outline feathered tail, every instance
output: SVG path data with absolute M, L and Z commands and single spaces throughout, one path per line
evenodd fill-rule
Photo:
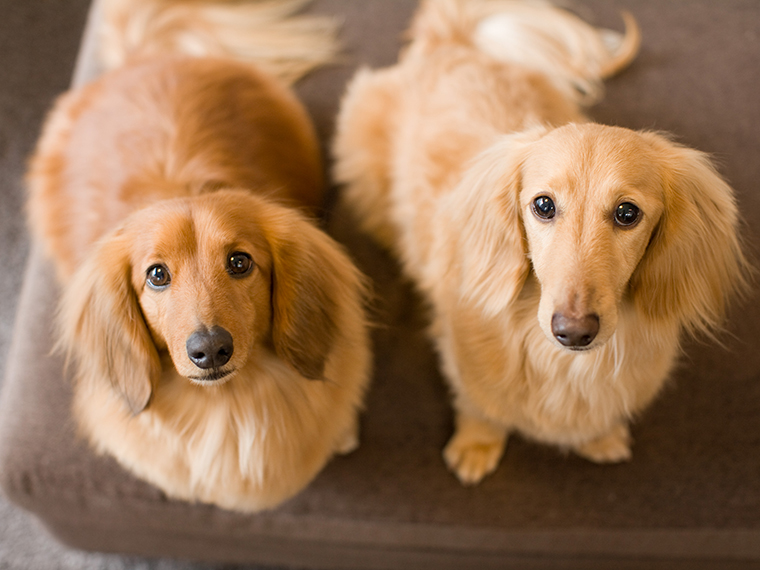
M 628 13 L 622 13 L 626 30 L 624 34 L 611 30 L 594 27 L 573 14 L 542 0 L 425 0 L 411 30 L 413 43 L 420 49 L 428 49 L 445 42 L 473 45 L 483 52 L 499 60 L 513 62 L 543 73 L 549 77 L 558 89 L 581 104 L 589 105 L 599 100 L 603 93 L 602 80 L 622 70 L 636 57 L 640 44 L 640 31 L 634 18 Z
M 103 33 L 101 39 L 103 65 L 108 69 L 116 68 L 128 60 L 168 54 L 184 54 L 194 56 L 216 56 L 254 63 L 290 84 L 315 68 L 331 61 L 338 51 L 336 22 L 327 17 L 296 15 L 310 0 L 103 0 Z

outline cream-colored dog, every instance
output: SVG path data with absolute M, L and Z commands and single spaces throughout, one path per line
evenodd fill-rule
M 344 252 L 308 217 L 322 204 L 324 184 L 318 143 L 308 115 L 284 82 L 316 63 L 325 40 L 323 24 L 281 17 L 301 3 L 277 0 L 253 3 L 158 0 L 105 1 L 108 42 L 118 68 L 63 96 L 52 111 L 30 167 L 29 225 L 51 258 L 64 289 L 58 317 L 59 343 L 71 360 L 74 380 L 73 415 L 82 433 L 97 451 L 113 456 L 131 472 L 161 488 L 169 497 L 212 503 L 225 508 L 252 511 L 274 507 L 303 489 L 334 454 L 351 451 L 358 443 L 358 418 L 371 369 L 368 332 L 364 312 L 365 282 Z M 248 61 L 255 37 L 262 43 L 278 78 Z M 280 48 L 291 38 L 311 46 L 303 60 Z M 204 48 L 216 57 L 189 57 L 180 54 L 185 47 Z
M 456 430 L 444 451 L 445 461 L 464 484 L 475 484 L 497 467 L 509 433 L 516 430 L 535 440 L 558 445 L 597 462 L 619 462 L 631 458 L 628 421 L 656 397 L 677 357 L 681 333 L 709 332 L 720 321 L 728 297 L 742 284 L 746 264 L 737 235 L 737 214 L 732 191 L 702 154 L 674 143 L 665 136 L 589 123 L 580 109 L 601 96 L 601 79 L 624 67 L 637 53 L 639 38 L 635 22 L 627 15 L 627 35 L 595 29 L 569 13 L 546 4 L 491 0 L 429 0 L 423 4 L 412 29 L 412 42 L 396 66 L 381 71 L 361 71 L 352 82 L 343 105 L 335 146 L 336 174 L 364 228 L 395 253 L 434 309 L 431 331 L 455 400 Z

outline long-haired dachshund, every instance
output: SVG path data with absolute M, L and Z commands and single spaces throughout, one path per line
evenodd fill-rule
M 160 487 L 171 497 L 213 503 L 229 509 L 256 510 L 273 507 L 303 489 L 334 453 L 348 452 L 357 445 L 358 416 L 369 376 L 370 356 L 364 311 L 365 281 L 339 247 L 307 217 L 322 203 L 323 181 L 318 144 L 307 114 L 283 81 L 229 57 L 129 56 L 123 66 L 61 97 L 49 118 L 30 168 L 29 226 L 46 247 L 64 287 L 58 319 L 61 347 L 72 361 L 74 374 L 74 416 L 83 433 L 98 451 L 110 454 L 135 474 Z M 185 4 L 158 0 L 133 3 L 132 17 L 139 22 L 145 8 L 160 22 L 168 23 Z M 261 17 L 257 10 L 283 9 L 277 2 L 213 6 L 217 10 L 245 11 L 245 17 Z M 113 20 L 126 2 L 106 3 L 109 27 L 129 26 L 130 20 Z M 166 36 L 146 34 L 138 48 Z M 188 3 L 196 11 L 206 4 Z
M 593 28 L 570 13 L 545 3 L 492 0 L 427 0 L 419 11 L 412 29 L 412 42 L 394 68 L 359 71 L 343 102 L 335 147 L 337 180 L 345 184 L 345 199 L 359 216 L 362 226 L 395 253 L 433 308 L 432 332 L 454 400 L 456 431 L 443 452 L 446 463 L 464 484 L 475 484 L 498 466 L 510 431 L 571 450 L 596 462 L 616 462 L 631 458 L 628 421 L 652 401 L 664 383 L 677 357 L 681 333 L 709 332 L 720 322 L 727 299 L 745 282 L 746 264 L 737 234 L 737 212 L 732 191 L 703 154 L 674 143 L 664 135 L 590 124 L 581 111 L 601 95 L 601 80 L 628 65 L 639 48 L 638 27 L 628 15 L 626 35 Z

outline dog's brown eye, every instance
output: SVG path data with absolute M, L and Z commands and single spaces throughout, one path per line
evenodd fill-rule
M 159 290 L 166 288 L 171 283 L 171 277 L 167 268 L 161 264 L 157 264 L 152 266 L 147 270 L 146 281 L 151 288 Z
M 248 275 L 252 270 L 254 266 L 253 260 L 247 253 L 239 252 L 235 252 L 229 255 L 227 269 L 230 274 L 235 277 L 242 277 Z
M 535 215 L 541 219 L 548 220 L 555 216 L 556 210 L 553 200 L 547 196 L 540 196 L 535 198 L 532 204 L 532 208 Z
M 617 225 L 624 227 L 629 227 L 635 224 L 638 220 L 640 216 L 640 211 L 638 207 L 631 203 L 626 202 L 620 204 L 616 209 L 614 217 Z

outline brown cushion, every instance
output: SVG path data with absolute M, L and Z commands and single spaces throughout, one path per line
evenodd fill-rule
M 10 499 L 35 514 L 55 536 L 72 546 L 94 550 L 217 561 L 271 563 L 334 568 L 492 568 L 512 562 L 539 567 L 562 563 L 564 568 L 634 567 L 643 561 L 662 568 L 735 567 L 760 564 L 760 315 L 757 292 L 733 309 L 723 347 L 707 342 L 690 342 L 668 388 L 633 427 L 634 459 L 630 464 L 601 466 L 513 437 L 498 471 L 475 488 L 463 488 L 444 466 L 440 453 L 452 429 L 451 410 L 425 330 L 425 313 L 393 260 L 353 229 L 350 214 L 334 207 L 328 214 L 330 232 L 347 245 L 362 269 L 374 279 L 377 295 L 376 372 L 362 424 L 362 446 L 352 455 L 334 460 L 307 490 L 271 514 L 246 515 L 168 500 L 160 491 L 130 476 L 110 458 L 94 456 L 75 434 L 69 412 L 70 389 L 58 358 L 51 356 L 51 318 L 58 293 L 49 266 L 34 248 L 26 275 L 0 409 L 0 481 Z M 586 0 L 580 13 L 600 24 L 619 27 L 617 8 L 630 8 L 643 28 L 643 51 L 631 68 L 609 83 L 606 101 L 590 111 L 595 120 L 622 126 L 673 131 L 681 142 L 715 154 L 738 196 L 750 247 L 757 249 L 760 239 L 752 224 L 760 212 L 760 158 L 760 75 L 760 4 L 749 0 L 662 2 L 655 0 Z M 394 61 L 415 3 L 410 0 L 317 0 L 313 11 L 343 15 L 347 63 L 319 71 L 297 85 L 325 141 L 329 140 L 342 88 L 358 64 L 387 65 Z

